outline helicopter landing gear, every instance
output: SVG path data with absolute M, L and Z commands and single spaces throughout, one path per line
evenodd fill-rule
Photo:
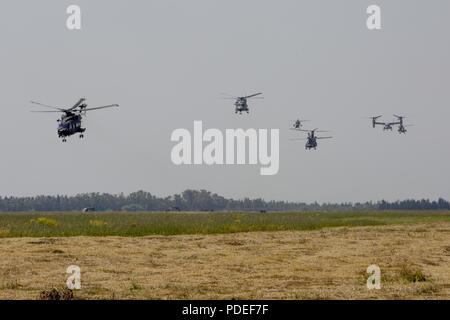
M 66 138 L 63 138 L 62 141 L 63 143 L 67 142 Z
M 85 135 L 81 134 L 79 136 L 80 139 L 84 138 L 84 136 Z

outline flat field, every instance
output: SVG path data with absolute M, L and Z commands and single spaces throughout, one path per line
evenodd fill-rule
M 348 299 L 450 299 L 450 212 L 390 212 L 324 213 L 67 213 L 0 213 L 0 299 L 38 299 L 41 292 L 53 288 L 64 289 L 67 277 L 66 270 L 69 265 L 78 265 L 81 269 L 81 290 L 75 291 L 75 299 Z M 374 263 L 381 268 L 381 290 L 368 290 L 366 268 Z
M 450 221 L 450 211 L 440 211 L 420 212 L 410 211 L 402 212 L 396 211 L 394 212 L 283 212 L 279 213 L 229 212 L 216 212 L 196 213 L 182 212 L 178 213 L 164 212 L 149 212 L 127 213 L 123 212 L 103 213 L 58 212 L 36 213 L 0 213 L 0 238 L 11 237 L 55 237 L 78 236 L 125 236 L 172 235 L 201 234 L 218 234 L 263 231 L 291 231 L 316 230 L 324 228 L 335 227 L 372 226 L 412 223 Z

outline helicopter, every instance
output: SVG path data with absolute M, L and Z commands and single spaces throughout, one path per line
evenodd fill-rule
M 404 116 L 393 115 L 398 119 L 398 121 L 388 122 L 389 123 L 381 122 L 377 122 L 377 118 L 378 119 L 383 116 L 379 115 L 381 116 L 371 117 L 372 121 L 372 125 L 374 129 L 377 125 L 382 125 L 383 127 L 383 131 L 387 131 L 388 130 L 392 131 L 393 130 L 393 126 L 397 125 L 399 126 L 397 131 L 401 134 L 405 134 L 407 131 L 406 127 L 403 122 Z
M 308 120 L 302 120 L 298 119 L 294 122 L 293 127 L 293 129 L 298 129 L 302 128 L 303 125 L 301 124 L 304 122 L 310 121 Z
M 308 133 L 308 137 L 306 138 L 307 142 L 306 141 L 305 149 L 308 150 L 312 149 L 316 150 L 318 145 L 317 140 L 320 139 L 328 139 L 332 138 L 331 136 L 321 137 L 316 136 L 315 133 L 318 132 L 329 132 L 327 131 L 319 131 L 316 127 L 316 129 L 311 130 L 295 129 L 298 131 L 306 132 Z M 293 140 L 306 140 L 305 139 L 298 139 L 290 139 Z
M 82 98 L 71 107 L 67 109 L 52 106 L 33 101 L 30 103 L 37 105 L 48 108 L 54 109 L 55 110 L 35 111 L 30 111 L 36 113 L 62 113 L 61 118 L 57 120 L 58 124 L 57 132 L 60 139 L 62 139 L 62 142 L 66 142 L 68 137 L 74 135 L 78 133 L 80 138 L 84 138 L 84 133 L 87 129 L 82 127 L 82 118 L 86 113 L 88 111 L 114 107 L 119 107 L 119 105 L 115 104 L 98 107 L 91 108 L 87 108 L 86 99 Z
M 236 115 L 237 113 L 242 114 L 242 112 L 245 112 L 249 113 L 249 109 L 248 105 L 247 100 L 252 98 L 263 99 L 263 97 L 256 97 L 258 96 L 262 94 L 263 93 L 258 93 L 250 95 L 241 97 L 235 97 L 229 96 L 231 97 L 226 97 L 223 99 L 232 99 L 237 101 L 234 103 L 235 107 L 235 111 Z

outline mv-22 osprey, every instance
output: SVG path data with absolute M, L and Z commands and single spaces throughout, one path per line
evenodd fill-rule
M 120 105 L 115 104 L 91 108 L 87 108 L 86 99 L 82 97 L 76 104 L 71 107 L 66 109 L 52 106 L 44 104 L 37 102 L 31 101 L 31 103 L 48 108 L 54 109 L 55 110 L 37 111 L 33 111 L 31 112 L 48 113 L 62 113 L 61 118 L 57 120 L 58 124 L 57 132 L 59 137 L 64 142 L 66 142 L 68 137 L 78 133 L 80 138 L 84 138 L 84 133 L 87 129 L 82 127 L 82 116 L 86 115 L 87 111 L 97 110 L 101 109 L 114 107 L 118 107 Z
M 387 130 L 391 131 L 393 130 L 393 126 L 397 125 L 399 126 L 397 131 L 401 134 L 405 134 L 407 132 L 406 127 L 410 126 L 412 125 L 404 125 L 403 119 L 406 117 L 402 116 L 394 115 L 398 120 L 399 121 L 387 122 L 379 122 L 377 121 L 381 116 L 371 117 L 372 121 L 372 125 L 374 129 L 377 125 L 379 125 L 383 126 L 383 131 L 387 131 Z

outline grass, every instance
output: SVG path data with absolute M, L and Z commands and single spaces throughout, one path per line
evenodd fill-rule
M 67 267 L 74 264 L 81 268 L 81 290 L 73 291 L 74 299 L 314 299 L 448 299 L 450 284 L 450 223 L 447 213 L 391 213 L 321 213 L 317 217 L 295 213 L 259 215 L 228 213 L 231 217 L 223 223 L 235 224 L 239 214 L 239 225 L 256 224 L 255 219 L 268 219 L 273 224 L 287 225 L 288 220 L 293 228 L 315 228 L 319 230 L 178 235 L 172 236 L 121 237 L 82 236 L 78 237 L 0 238 L 0 299 L 71 299 L 71 294 L 63 295 L 67 279 Z M 155 219 L 167 216 L 163 214 L 100 214 L 84 216 L 80 214 L 68 213 L 51 214 L 43 213 L 33 217 L 26 213 L 0 215 L 3 230 L 18 232 L 11 227 L 41 228 L 49 233 L 75 231 L 74 226 L 85 228 L 84 232 L 110 232 L 124 227 L 119 222 L 138 226 L 148 231 L 159 230 L 161 222 Z M 381 270 L 381 290 L 367 290 L 367 266 L 377 264 Z M 197 223 L 210 219 L 208 226 L 221 226 L 222 212 L 212 218 L 210 213 L 194 217 Z M 30 224 L 30 220 L 41 217 L 56 220 L 57 226 Z M 347 227 L 319 229 L 325 225 L 346 223 Z M 364 223 L 375 220 L 378 225 L 358 227 L 362 219 Z M 182 222 L 196 214 L 180 213 Z
M 43 226 L 53 227 L 57 227 L 58 226 L 58 222 L 54 219 L 51 219 L 43 217 L 40 217 L 36 219 L 31 219 L 30 222 L 32 224 L 36 223 Z
M 0 290 L 17 290 L 21 288 L 22 287 L 18 281 L 19 280 L 15 279 L 13 280 L 8 282 L 2 286 L 0 286 Z
M 150 235 L 214 234 L 222 234 L 243 232 L 266 231 L 315 230 L 332 227 L 349 227 L 387 225 L 450 221 L 450 211 L 431 211 L 419 212 L 411 211 L 397 212 L 293 212 L 271 213 L 239 212 L 185 213 L 149 212 L 128 213 L 120 212 L 115 213 L 39 212 L 0 213 L 0 238 L 23 237 L 53 237 L 76 236 L 127 236 L 134 237 Z
M 130 291 L 136 290 L 140 290 L 142 289 L 140 285 L 134 280 L 131 283 L 130 287 Z
M 400 272 L 400 277 L 408 282 L 412 283 L 421 282 L 425 282 L 428 280 L 427 278 L 421 269 L 417 268 L 413 268 L 408 266 L 403 266 Z

